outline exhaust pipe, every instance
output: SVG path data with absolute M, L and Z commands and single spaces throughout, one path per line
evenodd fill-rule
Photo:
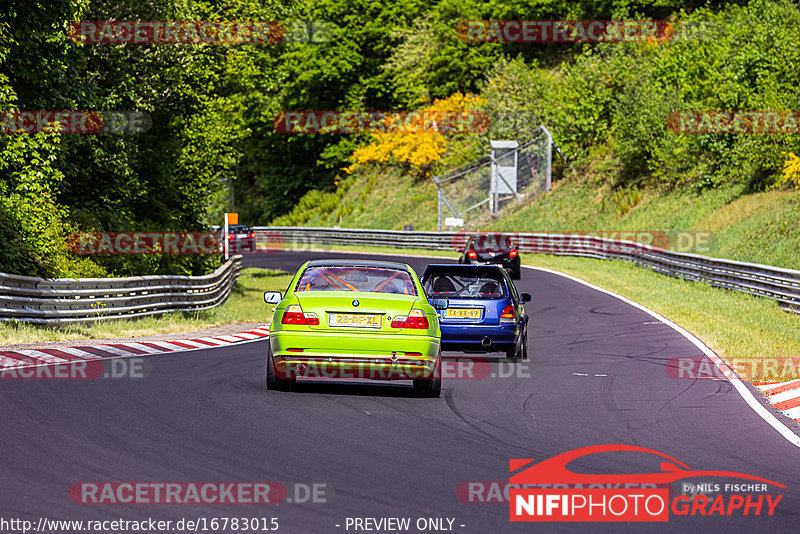
M 481 346 L 485 348 L 487 348 L 491 346 L 492 342 L 491 338 L 485 337 L 481 340 Z

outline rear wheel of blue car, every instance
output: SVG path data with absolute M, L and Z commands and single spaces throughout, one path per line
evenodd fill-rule
M 506 357 L 510 359 L 527 359 L 528 356 L 527 351 L 527 325 L 521 329 L 521 334 L 516 343 L 510 348 L 506 352 Z
M 295 381 L 294 379 L 278 378 L 276 371 L 270 344 L 267 342 L 267 358 L 266 383 L 266 389 L 269 390 L 290 391 L 294 389 Z
M 433 375 L 430 377 L 422 379 L 417 379 L 413 381 L 413 386 L 416 393 L 419 397 L 439 398 L 441 394 L 442 384 L 442 362 L 441 351 L 440 349 L 436 362 Z
M 524 329 L 523 333 L 522 348 L 522 359 L 528 359 L 527 335 L 527 325 Z

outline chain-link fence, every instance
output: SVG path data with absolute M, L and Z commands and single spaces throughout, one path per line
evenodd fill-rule
M 444 226 L 473 226 L 495 214 L 509 201 L 519 202 L 550 190 L 551 180 L 553 142 L 550 134 L 543 125 L 539 136 L 521 144 L 515 141 L 494 142 L 491 154 L 458 168 L 432 178 L 438 189 L 438 229 L 442 230 Z

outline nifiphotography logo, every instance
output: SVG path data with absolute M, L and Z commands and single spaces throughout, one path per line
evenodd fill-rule
M 638 446 L 608 444 L 575 449 L 540 462 L 530 459 L 512 459 L 509 463 L 510 477 L 509 520 L 516 522 L 667 522 L 671 513 L 680 516 L 725 516 L 738 515 L 749 516 L 772 515 L 784 495 L 766 494 L 768 484 L 783 489 L 787 486 L 767 479 L 738 472 L 690 469 L 687 465 L 663 453 Z M 660 472 L 627 474 L 587 474 L 571 471 L 566 467 L 573 461 L 598 453 L 644 453 L 661 457 Z M 682 494 L 671 497 L 669 485 L 678 481 L 695 477 L 745 479 L 756 483 L 702 484 L 719 493 L 715 496 L 697 493 L 690 495 Z M 694 488 L 696 484 L 682 484 Z

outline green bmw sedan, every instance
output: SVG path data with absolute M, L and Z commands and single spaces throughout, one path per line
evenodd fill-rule
M 447 298 L 428 301 L 416 273 L 406 264 L 361 260 L 316 260 L 305 263 L 294 276 L 285 295 L 277 292 L 265 292 L 265 303 L 276 304 L 270 329 L 267 359 L 266 389 L 292 390 L 298 378 L 319 378 L 393 380 L 411 380 L 419 396 L 439 397 L 441 393 L 441 334 L 436 310 L 448 307 Z

